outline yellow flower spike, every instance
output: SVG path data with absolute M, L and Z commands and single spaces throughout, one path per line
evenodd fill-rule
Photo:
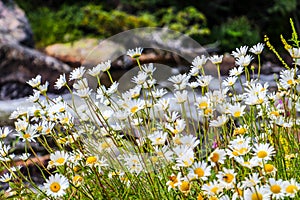
M 292 48 L 292 46 L 288 44 L 283 36 L 284 35 L 280 35 L 281 40 L 284 46 L 284 47 L 287 51 Z
M 264 37 L 264 41 L 267 47 L 274 53 L 284 66 L 285 68 L 290 69 L 290 68 L 281 57 L 279 54 L 270 42 L 268 37 L 266 34 Z

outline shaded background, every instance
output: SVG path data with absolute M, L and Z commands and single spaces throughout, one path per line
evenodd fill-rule
M 290 38 L 290 29 L 289 18 L 293 18 L 299 31 L 299 14 L 299 3 L 295 0 L 267 0 L 263 1 L 259 0 L 246 1 L 236 0 L 204 0 L 196 1 L 188 0 L 184 1 L 180 0 L 167 1 L 163 0 L 144 0 L 140 1 L 130 0 L 78 1 L 66 0 L 62 1 L 54 0 L 14 0 L 25 11 L 33 30 L 35 43 L 37 48 L 42 48 L 50 44 L 61 42 L 68 42 L 76 40 L 83 37 L 89 37 L 106 38 L 122 31 L 134 28 L 151 26 L 162 27 L 166 26 L 174 30 L 187 34 L 195 39 L 201 44 L 211 44 L 217 46 L 220 52 L 229 51 L 244 44 L 251 45 L 263 40 L 264 34 L 267 34 L 274 42 L 277 47 L 280 42 L 279 35 L 283 33 L 285 37 Z

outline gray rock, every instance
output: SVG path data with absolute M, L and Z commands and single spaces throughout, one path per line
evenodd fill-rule
M 14 2 L 10 0 L 11 1 L 0 1 L 0 42 L 4 42 L 7 41 L 21 44 L 29 47 L 33 47 L 34 45 L 32 30 L 23 10 L 18 7 Z

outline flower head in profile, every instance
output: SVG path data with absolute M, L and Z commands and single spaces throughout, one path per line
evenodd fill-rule
M 67 84 L 66 78 L 65 74 L 61 74 L 60 76 L 55 83 L 55 87 L 56 89 L 60 89 Z
M 247 54 L 248 46 L 241 46 L 240 48 L 236 48 L 236 51 L 232 51 L 232 54 L 230 55 L 232 55 L 236 58 L 238 58 L 242 56 L 245 56 Z
M 52 165 L 59 166 L 63 165 L 68 161 L 69 155 L 67 152 L 61 151 L 57 151 L 54 153 L 50 154 L 50 159 L 49 164 Z
M 37 75 L 36 77 L 31 79 L 32 80 L 27 81 L 28 84 L 33 88 L 37 88 L 41 83 L 41 75 Z
M 86 70 L 85 69 L 82 65 L 81 67 L 74 69 L 70 74 L 70 80 L 74 80 L 81 79 L 83 76 Z
M 54 174 L 56 175 L 51 175 L 44 185 L 43 187 L 46 192 L 46 194 L 55 198 L 57 197 L 61 197 L 61 196 L 65 195 L 66 191 L 65 190 L 69 187 L 69 183 L 67 179 L 63 176 L 59 174 Z
M 111 60 L 109 60 L 105 62 L 102 62 L 95 67 L 98 68 L 100 71 L 105 72 L 109 70 L 111 66 Z
M 200 56 L 202 57 L 197 56 L 193 61 L 192 64 L 195 68 L 200 69 L 204 66 L 208 59 L 209 58 L 207 58 L 203 55 Z
M 264 48 L 264 44 L 263 43 L 259 43 L 257 44 L 252 47 L 251 47 L 249 51 L 253 53 L 254 54 L 258 55 L 261 54 Z
M 215 64 L 221 64 L 222 63 L 223 55 L 219 56 L 220 55 L 214 55 L 209 58 L 212 63 Z
M 135 59 L 139 58 L 141 56 L 143 49 L 144 48 L 138 47 L 135 49 L 131 49 L 127 51 L 127 55 Z
M 237 66 L 240 66 L 247 67 L 253 59 L 253 57 L 249 55 L 244 55 L 246 56 L 241 56 L 237 58 L 236 63 Z

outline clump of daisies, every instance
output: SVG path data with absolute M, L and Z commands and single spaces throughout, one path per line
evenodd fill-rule
M 118 90 L 119 83 L 114 81 L 109 73 L 111 61 L 103 62 L 91 69 L 80 67 L 73 70 L 68 77 L 64 74 L 60 76 L 55 84 L 56 89 L 66 87 L 72 95 L 71 101 L 60 96 L 52 99 L 47 94 L 48 83 L 43 83 L 40 75 L 27 82 L 34 88 L 34 94 L 27 99 L 33 103 L 30 109 L 17 109 L 10 117 L 15 120 L 15 132 L 7 128 L 0 128 L 0 163 L 6 168 L 0 177 L 0 181 L 10 186 L 2 197 L 16 199 L 26 196 L 35 199 L 73 199 L 192 199 L 239 199 L 243 200 L 264 199 L 299 199 L 299 163 L 300 97 L 300 77 L 298 73 L 299 46 L 287 48 L 294 60 L 294 65 L 281 71 L 278 78 L 276 92 L 269 91 L 269 84 L 260 82 L 260 57 L 265 45 L 260 43 L 252 47 L 243 46 L 232 52 L 237 66 L 231 70 L 228 78 L 220 80 L 219 89 L 212 91 L 209 86 L 214 78 L 206 74 L 203 68 L 207 61 L 214 63 L 219 72 L 223 57 L 215 55 L 211 57 L 199 56 L 195 58 L 189 72 L 171 76 L 167 79 L 173 86 L 173 92 L 158 85 L 155 76 L 156 69 L 154 64 L 141 65 L 139 61 L 143 48 L 128 50 L 127 55 L 137 60 L 139 71 L 131 80 L 135 86 L 122 93 Z M 13 151 L 13 144 L 8 144 L 3 141 L 10 134 L 15 134 L 24 145 L 26 152 L 20 156 L 16 156 Z M 36 183 L 30 173 L 24 175 L 31 165 L 36 165 L 40 171 L 40 176 L 44 181 L 43 185 Z M 48 160 L 43 162 L 33 148 L 34 142 L 43 146 L 48 153 Z M 249 72 L 251 64 L 256 58 L 259 63 L 258 74 L 254 75 Z M 109 87 L 102 85 L 100 77 L 102 73 L 107 73 L 111 82 Z M 88 78 L 96 78 L 98 85 L 96 89 L 90 89 Z M 68 79 L 74 81 L 73 85 L 69 85 Z

